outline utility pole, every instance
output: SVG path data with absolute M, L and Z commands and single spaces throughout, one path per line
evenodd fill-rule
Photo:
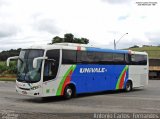
M 116 49 L 116 42 L 114 38 L 114 49 Z
M 119 39 L 119 40 L 116 41 L 114 38 L 114 49 L 116 49 L 116 46 L 119 41 L 126 35 L 129 33 L 126 33 L 122 35 Z

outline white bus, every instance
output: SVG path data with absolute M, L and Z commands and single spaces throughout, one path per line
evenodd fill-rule
M 67 43 L 58 43 L 56 44 L 43 46 L 31 47 L 27 49 L 21 49 L 19 56 L 11 57 L 7 59 L 7 63 L 8 67 L 11 59 L 18 59 L 17 66 L 17 70 L 16 91 L 21 94 L 26 95 L 41 97 L 54 96 L 63 96 L 66 98 L 71 98 L 71 97 L 81 93 L 87 93 L 100 92 L 110 90 L 115 90 L 124 89 L 131 92 L 132 88 L 147 86 L 148 82 L 148 56 L 146 52 L 136 52 L 128 50 L 115 50 L 99 48 L 86 45 Z

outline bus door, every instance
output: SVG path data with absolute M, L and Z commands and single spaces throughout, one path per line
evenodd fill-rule
M 48 50 L 46 53 L 46 57 L 48 57 L 48 59 L 46 59 L 44 65 L 43 80 L 43 92 L 44 94 L 48 94 L 53 93 L 53 90 L 55 90 L 50 88 L 53 88 L 53 83 L 55 82 L 51 80 L 54 80 L 56 78 L 58 70 L 59 64 L 60 50 L 54 49 L 56 50 Z

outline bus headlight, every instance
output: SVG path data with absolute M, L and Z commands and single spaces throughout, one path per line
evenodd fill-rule
M 31 90 L 35 90 L 41 87 L 39 86 L 33 86 L 31 89 Z

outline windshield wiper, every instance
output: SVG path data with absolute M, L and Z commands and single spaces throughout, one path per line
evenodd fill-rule
M 19 57 L 18 59 L 23 63 L 24 61 Z

